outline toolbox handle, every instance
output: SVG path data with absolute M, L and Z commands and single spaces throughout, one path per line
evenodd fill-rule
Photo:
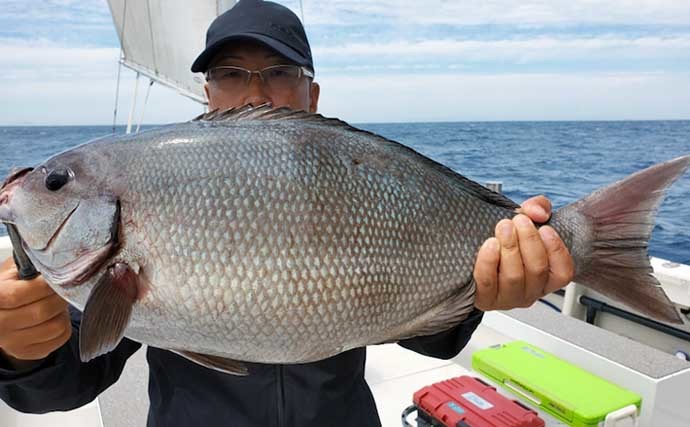
M 638 427 L 639 424 L 637 416 L 637 405 L 632 404 L 625 407 L 610 413 L 606 417 L 604 423 L 604 427 Z M 626 422 L 626 423 L 621 425 L 618 421 L 627 420 L 628 418 L 632 418 L 632 425 Z
M 417 406 L 413 404 L 405 409 L 402 413 L 401 417 L 402 419 L 402 426 L 405 427 L 412 427 L 412 426 L 407 420 L 407 419 L 409 415 L 417 410 Z

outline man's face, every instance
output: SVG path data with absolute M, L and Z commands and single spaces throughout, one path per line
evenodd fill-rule
M 212 80 L 205 83 L 205 90 L 209 104 L 209 110 L 222 109 L 222 110 L 249 104 L 256 106 L 270 102 L 275 107 L 286 106 L 296 110 L 303 110 L 313 112 L 317 111 L 319 92 L 319 86 L 308 78 L 302 77 L 299 82 L 294 88 L 276 91 L 267 86 L 257 74 L 253 74 L 248 85 L 242 89 L 231 91 L 225 90 Z M 220 66 L 236 66 L 255 71 L 274 65 L 291 64 L 288 60 L 277 53 L 261 44 L 250 41 L 237 41 L 222 49 L 211 62 L 209 68 Z

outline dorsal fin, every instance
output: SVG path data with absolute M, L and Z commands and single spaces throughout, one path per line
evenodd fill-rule
M 227 122 L 246 120 L 273 120 L 296 119 L 310 119 L 319 118 L 325 120 L 329 120 L 319 114 L 311 113 L 301 110 L 294 110 L 287 107 L 279 107 L 275 108 L 270 104 L 266 103 L 255 107 L 249 104 L 240 107 L 236 107 L 225 110 L 218 109 L 202 114 L 192 121 L 203 121 L 212 122 L 229 121 Z
M 381 138 L 380 136 L 375 134 L 352 127 L 348 123 L 336 118 L 328 118 L 318 113 L 313 113 L 302 110 L 294 110 L 287 107 L 275 107 L 267 103 L 255 107 L 249 104 L 224 110 L 217 109 L 200 115 L 191 121 L 218 122 L 235 122 L 249 120 L 284 121 L 285 120 L 297 120 L 305 122 L 317 122 L 330 125 L 330 126 L 347 128 L 353 131 L 362 132 Z
M 356 128 L 343 121 L 336 118 L 328 118 L 316 113 L 312 113 L 301 110 L 294 110 L 287 107 L 274 107 L 269 103 L 256 106 L 246 105 L 225 110 L 214 110 L 196 117 L 193 121 L 216 122 L 234 122 L 248 120 L 261 120 L 276 121 L 293 120 L 297 121 L 315 123 L 337 127 L 353 132 L 364 134 L 375 138 L 398 149 L 405 155 L 419 157 L 421 161 L 426 162 L 429 166 L 445 175 L 460 181 L 462 190 L 494 205 L 510 209 L 515 209 L 519 207 L 516 203 L 499 193 L 494 192 L 479 184 L 463 176 L 449 168 L 419 153 L 413 149 L 397 142 L 386 138 L 372 132 Z

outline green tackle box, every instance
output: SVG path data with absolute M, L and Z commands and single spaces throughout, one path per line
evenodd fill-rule
M 580 427 L 597 427 L 610 413 L 630 405 L 638 406 L 638 414 L 642 398 L 631 391 L 624 389 L 525 342 L 516 341 L 475 352 L 472 357 L 472 367 L 476 370 L 523 399 L 528 403 L 535 406 L 571 426 Z

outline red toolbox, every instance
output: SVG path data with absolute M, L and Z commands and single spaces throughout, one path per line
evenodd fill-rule
M 404 426 L 410 426 L 406 418 L 416 410 L 418 427 L 544 427 L 545 423 L 534 410 L 528 408 L 517 401 L 511 400 L 497 393 L 495 388 L 476 378 L 469 376 L 461 376 L 427 386 L 414 393 L 414 404 L 403 412 L 402 422 Z

